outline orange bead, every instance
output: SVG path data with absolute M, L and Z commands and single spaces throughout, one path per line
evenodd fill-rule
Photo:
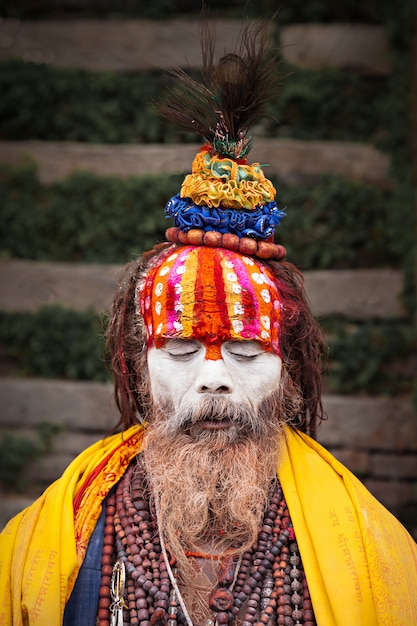
M 98 612 L 98 616 L 99 620 L 104 620 L 108 619 L 108 610 L 106 609 L 99 609 Z
M 204 236 L 203 241 L 206 246 L 213 247 L 218 247 L 221 245 L 222 237 L 221 233 L 214 231 L 209 231 L 204 234 Z
M 177 235 L 178 237 L 178 241 L 183 244 L 187 244 L 188 242 L 188 233 L 182 232 L 184 231 L 179 230 Z
M 202 245 L 203 243 L 204 231 L 200 229 L 190 229 L 187 234 L 188 234 L 188 243 L 191 245 Z
M 174 243 L 178 243 L 178 233 L 179 229 L 175 227 L 169 227 L 165 232 L 166 239 Z
M 256 253 L 258 246 L 258 242 L 253 239 L 251 239 L 247 237 L 242 237 L 239 242 L 239 251 L 243 254 L 252 255 Z
M 240 240 L 238 236 L 234 234 L 231 233 L 227 233 L 222 235 L 222 246 L 225 248 L 233 251 L 237 251 L 239 248 L 239 242 Z
M 273 257 L 272 258 L 276 260 L 280 260 L 284 258 L 286 255 L 286 251 L 285 247 L 279 244 L 276 244 L 275 247 L 275 252 Z
M 275 248 L 276 248 L 275 244 L 268 242 L 263 241 L 259 241 L 258 244 L 258 248 L 256 254 L 256 256 L 263 259 L 267 259 L 272 258 L 276 251 Z

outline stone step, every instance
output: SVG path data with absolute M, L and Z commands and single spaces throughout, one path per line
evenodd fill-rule
M 90 19 L 27 21 L 4 19 L 0 23 L 0 59 L 19 57 L 29 61 L 67 67 L 78 67 L 93 70 L 104 70 L 127 71 L 165 69 L 179 66 L 197 68 L 201 66 L 201 53 L 199 39 L 200 21 L 195 19 L 149 20 L 98 20 Z M 383 27 L 370 25 L 346 24 L 302 24 L 282 27 L 282 54 L 285 60 L 302 67 L 337 67 L 375 75 L 387 75 L 390 71 L 388 47 Z M 224 49 L 232 51 L 242 27 L 242 20 L 216 20 L 216 44 L 218 52 L 223 53 Z
M 0 378 L 0 393 L 3 408 L 0 418 L 0 438 L 7 433 L 19 438 L 37 439 L 39 425 L 47 423 L 59 426 L 59 432 L 53 436 L 51 450 L 39 459 L 30 462 L 24 473 L 31 486 L 29 491 L 20 495 L 9 493 L 0 493 L 0 528 L 14 515 L 31 502 L 46 486 L 59 477 L 73 458 L 85 448 L 109 433 L 118 420 L 118 413 L 114 401 L 112 384 L 33 379 Z M 415 501 L 415 462 L 417 450 L 417 423 L 411 401 L 407 398 L 401 398 L 358 396 L 354 397 L 328 394 L 323 399 L 327 420 L 320 425 L 318 432 L 318 440 L 333 453 L 350 469 L 365 477 L 365 484 L 391 511 Z M 402 461 L 402 469 L 397 465 L 400 457 Z
M 55 452 L 67 456 L 73 456 L 86 446 L 110 432 L 118 420 L 118 413 L 114 400 L 113 385 L 105 383 L 4 377 L 0 379 L 0 396 L 2 400 L 2 411 L 0 417 L 0 429 L 15 432 L 17 436 L 23 436 L 45 422 L 59 426 L 62 432 L 53 439 L 57 444 Z M 416 415 L 409 398 L 381 396 L 348 396 L 325 393 L 323 401 L 327 419 L 319 426 L 318 439 L 323 445 L 334 448 L 352 448 L 356 450 L 372 450 L 396 452 L 417 452 L 417 424 Z
M 0 264 L 0 310 L 12 312 L 34 312 L 43 306 L 59 304 L 68 308 L 101 312 L 108 310 L 111 304 L 121 266 L 117 265 L 106 265 L 63 263 L 47 263 L 24 260 L 13 260 L 1 259 Z M 306 289 L 315 315 L 319 316 L 339 314 L 358 319 L 373 317 L 381 318 L 404 316 L 404 310 L 400 301 L 403 284 L 403 276 L 401 271 L 390 269 L 359 269 L 355 270 L 326 270 L 308 271 L 304 272 Z
M 80 433 L 98 433 L 97 439 L 110 431 L 118 420 L 117 411 L 113 398 L 113 389 L 111 384 L 81 381 L 70 381 L 28 378 L 22 379 L 5 377 L 0 379 L 0 396 L 2 400 L 2 409 L 0 417 L 0 427 L 5 428 L 18 428 L 18 431 L 27 428 L 35 428 L 43 423 L 53 424 L 63 429 Z
M 46 142 L 34 141 L 0 141 L 0 162 L 19 165 L 28 157 L 36 162 L 41 180 L 47 184 L 65 177 L 77 170 L 84 170 L 99 175 L 116 175 L 122 177 L 166 173 L 190 172 L 192 161 L 201 144 L 117 144 L 108 145 L 71 142 Z M 388 174 L 390 157 L 369 144 L 350 142 L 326 141 L 305 141 L 293 139 L 267 139 L 258 137 L 250 156 L 252 162 L 268 163 L 264 169 L 268 175 L 276 175 L 281 182 L 291 184 L 316 181 L 323 175 L 342 175 L 349 179 L 382 187 L 389 185 Z
M 365 74 L 382 75 L 388 75 L 391 70 L 387 40 L 383 27 L 361 24 L 313 24 L 291 24 L 282 29 L 281 38 L 284 59 L 291 64 L 304 68 L 317 69 L 328 67 L 333 67 Z

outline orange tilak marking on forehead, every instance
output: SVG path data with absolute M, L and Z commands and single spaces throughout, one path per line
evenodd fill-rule
M 221 346 L 221 342 L 219 341 L 214 343 L 206 344 L 206 350 L 205 359 L 208 360 L 217 360 L 222 359 Z
M 200 337 L 209 337 L 214 339 L 220 329 L 224 330 L 228 330 L 230 326 L 225 303 L 226 297 L 221 272 L 220 262 L 216 251 L 209 248 L 207 248 L 203 257 L 199 249 L 199 269 L 195 283 L 195 299 L 193 332 L 193 336 Z

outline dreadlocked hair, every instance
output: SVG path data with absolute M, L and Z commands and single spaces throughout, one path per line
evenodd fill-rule
M 323 332 L 313 315 L 304 290 L 303 276 L 295 266 L 288 262 L 264 262 L 273 273 L 282 303 L 281 333 L 282 371 L 281 379 L 282 413 L 280 418 L 292 426 L 314 437 L 318 421 L 324 418 L 321 398 L 321 383 L 322 361 L 325 345 Z M 126 429 L 139 422 L 147 420 L 151 413 L 151 397 L 147 366 L 147 345 L 146 330 L 137 306 L 138 289 L 149 270 L 163 261 L 179 245 L 164 243 L 157 246 L 126 266 L 118 285 L 107 332 L 107 343 L 114 375 L 116 403 L 120 412 L 120 418 L 114 429 Z
M 126 429 L 133 425 L 146 420 L 149 410 L 151 399 L 147 371 L 147 344 L 146 331 L 142 317 L 137 314 L 137 293 L 138 287 L 155 262 L 165 257 L 164 253 L 172 248 L 172 244 L 165 242 L 156 246 L 125 266 L 119 279 L 110 315 L 106 336 L 106 345 L 113 373 L 116 405 L 120 413 L 120 418 L 113 430 Z
M 285 261 L 268 261 L 264 264 L 269 266 L 274 276 L 282 304 L 280 340 L 281 344 L 282 370 L 281 379 L 285 422 L 315 438 L 318 424 L 324 419 L 324 414 L 321 397 L 322 387 L 322 374 L 324 358 L 326 353 L 326 344 L 323 331 L 313 315 L 304 287 L 304 278 L 302 274 L 292 263 Z

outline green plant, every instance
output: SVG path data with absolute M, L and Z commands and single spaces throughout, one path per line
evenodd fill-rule
M 344 179 L 340 177 L 324 177 L 316 184 L 300 184 L 296 186 L 278 188 L 282 207 L 286 207 L 287 216 L 275 235 L 286 246 L 288 258 L 302 269 L 325 269 L 392 266 L 401 266 L 406 258 L 414 240 L 415 215 L 411 205 L 399 202 L 395 193 Z
M 105 365 L 104 342 L 103 338 L 104 322 L 102 318 L 89 312 L 76 312 L 57 306 L 50 306 L 41 309 L 34 314 L 0 312 L 0 344 L 6 357 L 14 362 L 21 375 L 84 380 L 106 381 L 110 379 L 110 373 Z
M 122 179 L 114 177 L 101 177 L 81 172 L 47 187 L 39 183 L 34 166 L 29 164 L 21 168 L 0 167 L 0 237 L 3 255 L 40 260 L 98 262 L 106 263 L 126 262 L 164 237 L 164 233 L 169 224 L 162 213 L 167 200 L 178 191 L 182 176 L 162 176 Z
M 363 321 L 355 321 L 337 317 L 320 320 L 328 338 L 329 350 L 328 380 L 332 390 L 342 393 L 362 392 L 393 395 L 413 392 L 417 359 L 415 348 L 417 337 L 417 330 L 413 324 L 402 320 L 370 319 Z
M 163 208 L 170 197 L 178 192 L 183 176 L 154 176 L 134 177 L 124 180 L 113 177 L 101 177 L 81 172 L 50 186 L 40 184 L 33 164 L 22 167 L 0 166 L 0 230 L 1 252 L 2 256 L 51 261 L 74 261 L 108 263 L 124 263 L 163 239 L 165 230 L 173 222 L 164 217 Z M 278 191 L 277 199 L 281 208 L 285 208 L 287 214 L 275 236 L 287 247 L 288 258 L 304 269 L 371 267 L 388 265 L 401 266 L 412 248 L 415 217 L 411 202 L 404 202 L 404 193 L 383 190 L 337 177 L 324 177 L 315 183 L 286 186 L 273 179 Z
M 160 120 L 154 108 L 154 100 L 159 100 L 168 80 L 166 76 L 144 72 L 96 72 L 75 68 L 59 68 L 44 64 L 36 64 L 13 58 L 0 62 L 0 89 L 3 95 L 0 101 L 0 137 L 8 139 L 24 139 L 35 138 L 49 140 L 81 141 L 97 143 L 118 143 L 159 142 L 179 140 L 179 133 Z
M 61 68 L 11 59 L 0 62 L 0 136 L 4 139 L 36 139 L 101 143 L 197 142 L 202 140 L 197 135 L 183 132 L 161 119 L 154 106 L 165 94 L 173 79 L 169 75 L 159 72 L 95 72 L 72 68 Z M 269 136 L 290 136 L 304 139 L 375 140 L 387 130 L 383 125 L 383 102 L 386 98 L 387 78 L 367 77 L 333 68 L 326 68 L 316 71 L 290 67 L 283 63 L 278 69 L 283 79 L 279 98 L 268 106 L 267 119 L 257 130 Z
M 268 107 L 268 118 L 264 125 L 264 132 L 270 136 L 289 136 L 293 138 L 313 140 L 375 141 L 386 132 L 381 113 L 381 101 L 385 98 L 387 78 L 381 77 L 364 77 L 352 72 L 331 67 L 318 70 L 307 70 L 281 63 L 280 72 L 283 77 L 279 99 Z
M 104 345 L 104 334 L 106 321 L 103 317 L 90 313 L 78 312 L 58 307 L 46 307 L 35 313 L 0 313 L 0 344 L 4 358 L 13 361 L 20 375 L 81 380 L 110 381 L 112 372 L 106 364 L 107 358 Z M 383 320 L 373 319 L 364 321 L 352 320 L 339 317 L 329 317 L 319 321 L 326 334 L 329 346 L 328 377 L 332 390 L 341 393 L 364 392 L 386 394 L 413 393 L 414 373 L 416 366 L 415 344 L 417 331 L 409 320 Z M 45 444 L 49 434 L 45 430 Z
M 23 491 L 28 488 L 29 479 L 24 475 L 24 471 L 30 463 L 38 459 L 46 452 L 52 450 L 52 437 L 60 431 L 60 426 L 46 422 L 40 424 L 33 438 L 32 437 L 16 435 L 10 432 L 4 433 L 0 438 L 0 483 L 9 490 Z

